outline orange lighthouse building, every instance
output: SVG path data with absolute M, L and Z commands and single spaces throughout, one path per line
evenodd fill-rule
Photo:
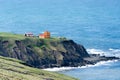
M 44 33 L 39 35 L 39 38 L 50 38 L 50 32 L 46 31 Z

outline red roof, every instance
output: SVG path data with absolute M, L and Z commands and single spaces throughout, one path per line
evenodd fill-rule
M 44 36 L 44 34 L 40 34 L 40 36 Z

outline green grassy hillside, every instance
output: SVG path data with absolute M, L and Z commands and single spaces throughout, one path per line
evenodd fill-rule
M 10 38 L 15 39 L 17 39 L 22 40 L 20 39 L 25 39 L 25 36 L 24 35 L 16 34 L 8 33 L 4 32 L 0 32 L 0 37 L 2 38 L 3 37 L 5 39 L 12 39 Z
M 50 72 L 34 68 L 33 68 L 23 65 L 25 63 L 23 62 L 22 61 L 10 58 L 2 57 L 0 55 L 0 80 L 77 80 L 77 79 L 66 76 L 62 75 L 64 74 L 59 74 L 54 72 Z

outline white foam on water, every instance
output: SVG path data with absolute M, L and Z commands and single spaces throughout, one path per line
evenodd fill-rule
M 90 54 L 100 54 L 102 56 L 107 52 L 105 52 L 99 49 L 87 49 L 87 52 Z
M 91 54 L 100 54 L 102 56 L 111 56 L 120 57 L 120 49 L 113 49 L 111 48 L 109 49 L 105 51 L 106 50 L 94 49 L 87 49 L 88 53 Z
M 111 63 L 119 61 L 117 60 L 110 60 L 108 61 L 101 61 L 97 63 L 94 65 L 89 65 L 76 67 L 61 67 L 57 68 L 59 67 L 49 68 L 43 69 L 43 70 L 55 72 L 60 71 L 65 71 L 74 69 L 83 68 L 87 68 L 100 66 L 107 65 L 111 65 Z
M 42 70 L 50 71 L 54 71 L 52 72 L 57 71 L 62 71 L 75 69 L 78 67 L 61 67 L 57 68 L 59 67 L 55 67 L 53 68 L 47 68 Z
M 88 65 L 80 67 L 78 68 L 85 68 L 94 67 L 106 65 L 111 65 L 111 63 L 119 61 L 117 60 L 110 60 L 108 61 L 101 61 L 97 63 L 94 65 Z
M 110 54 L 112 54 L 117 57 L 120 57 L 120 49 L 114 49 L 110 48 L 109 51 Z

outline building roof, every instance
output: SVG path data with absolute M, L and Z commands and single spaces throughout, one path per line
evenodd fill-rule
M 39 36 L 44 36 L 44 34 L 40 34 Z

